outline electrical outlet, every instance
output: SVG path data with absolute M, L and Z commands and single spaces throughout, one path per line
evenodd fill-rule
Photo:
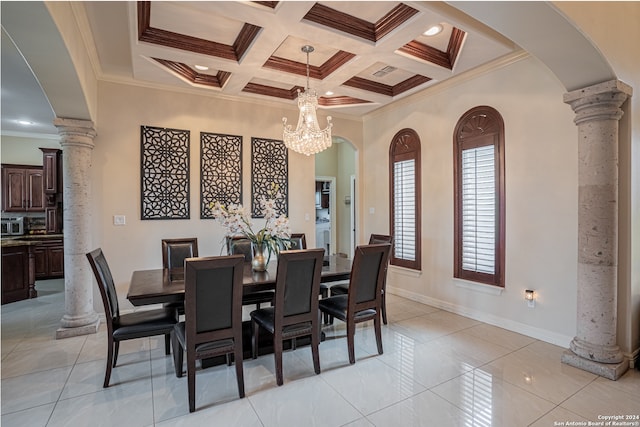
M 125 215 L 114 215 L 113 220 L 113 224 L 118 226 L 119 225 L 125 225 L 126 223 L 126 219 Z

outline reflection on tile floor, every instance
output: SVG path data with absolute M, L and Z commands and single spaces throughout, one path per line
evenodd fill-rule
M 640 416 L 640 371 L 629 370 L 619 381 L 611 381 L 561 363 L 562 348 L 393 295 L 388 296 L 389 325 L 383 327 L 384 354 L 378 356 L 372 326 L 360 324 L 356 333 L 356 365 L 349 365 L 344 324 L 338 322 L 324 329 L 328 338 L 320 345 L 321 375 L 315 375 L 308 346 L 284 353 L 284 386 L 276 387 L 273 357 L 265 356 L 244 362 L 246 399 L 238 399 L 234 367 L 219 366 L 197 372 L 197 412 L 188 413 L 186 377 L 175 378 L 171 357 L 165 356 L 162 337 L 122 342 L 117 367 L 113 370 L 110 388 L 102 388 L 106 350 L 105 327 L 95 335 L 55 340 L 54 335 L 64 311 L 62 280 L 39 281 L 40 298 L 2 306 L 1 426 L 45 426 L 199 426 L 204 425 L 237 426 L 479 426 L 535 426 L 585 425 L 610 415 Z

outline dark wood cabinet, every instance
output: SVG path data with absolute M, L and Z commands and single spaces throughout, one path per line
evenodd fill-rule
M 20 244 L 18 245 L 3 246 L 1 255 L 2 263 L 2 269 L 1 284 L 2 288 L 1 297 L 1 303 L 5 304 L 29 298 L 33 298 L 37 296 L 34 285 L 35 281 L 34 272 L 34 250 L 35 246 L 27 244 Z
M 62 150 L 50 148 L 40 148 L 43 154 L 43 192 L 45 199 L 45 215 L 46 233 L 57 234 L 62 233 L 63 190 L 62 167 Z
M 43 169 L 44 177 L 43 190 L 45 195 L 53 194 L 57 194 L 58 192 L 62 192 L 61 177 L 61 150 L 48 148 L 39 148 L 43 153 Z
M 38 241 L 39 243 L 34 250 L 35 277 L 39 280 L 44 279 L 60 278 L 64 276 L 64 250 L 63 239 L 52 239 L 47 239 L 39 240 L 33 239 L 33 241 Z
M 43 173 L 43 168 L 38 166 L 14 165 L 2 164 L 2 210 L 6 212 L 43 212 L 45 207 L 45 201 L 43 187 L 44 180 Z
M 45 210 L 45 227 L 46 233 L 51 234 L 57 234 L 61 233 L 62 228 L 61 209 L 57 207 L 46 207 Z
M 330 198 L 328 187 L 325 187 L 325 182 L 321 181 L 316 181 L 316 209 L 321 208 L 326 209 L 324 208 L 329 208 L 329 196 Z
M 42 168 L 31 168 L 26 170 L 25 175 L 26 179 L 27 191 L 26 190 L 27 195 L 25 204 L 27 211 L 44 211 L 43 175 Z

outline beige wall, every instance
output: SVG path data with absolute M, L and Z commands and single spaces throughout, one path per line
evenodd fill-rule
M 413 127 L 421 135 L 423 170 L 423 272 L 417 276 L 398 269 L 392 270 L 389 282 L 391 291 L 567 347 L 575 332 L 577 223 L 577 132 L 570 107 L 561 103 L 565 90 L 543 64 L 530 58 L 503 69 L 448 88 L 450 82 L 434 91 L 429 91 L 367 116 L 365 120 L 363 165 L 375 164 L 386 154 L 391 137 L 402 127 Z M 452 134 L 457 118 L 472 106 L 490 104 L 502 113 L 506 125 L 507 246 L 506 289 L 500 296 L 483 293 L 479 286 L 462 287 L 452 279 L 453 248 L 452 159 Z M 640 98 L 640 55 L 631 55 L 640 36 L 640 2 L 555 2 L 556 6 L 592 40 L 608 59 L 620 79 L 634 88 L 637 93 L 622 106 L 626 114 L 620 122 L 620 240 L 618 310 L 618 343 L 629 358 L 637 354 L 640 341 Z M 363 236 L 385 226 L 388 219 L 386 174 L 368 172 L 363 174 L 365 190 L 360 214 L 364 221 Z M 522 292 L 526 287 L 538 290 L 538 305 L 531 311 L 522 304 Z
M 120 295 L 125 296 L 131 272 L 140 269 L 156 268 L 161 266 L 160 240 L 164 238 L 198 236 L 199 252 L 203 256 L 220 254 L 224 230 L 212 220 L 201 220 L 199 209 L 200 184 L 199 179 L 199 135 L 201 131 L 243 136 L 243 197 L 245 206 L 250 204 L 250 147 L 251 137 L 282 139 L 282 117 L 297 118 L 295 109 L 285 110 L 280 106 L 235 102 L 209 97 L 110 83 L 99 83 L 99 113 L 92 168 L 93 232 L 92 239 L 93 247 L 101 246 L 110 264 Z M 165 127 L 189 130 L 191 134 L 190 164 L 191 220 L 140 221 L 140 125 Z M 292 230 L 306 233 L 314 244 L 315 231 L 314 158 L 289 151 L 289 211 Z M 345 120 L 333 114 L 334 129 L 358 145 L 362 139 L 362 123 L 357 120 Z M 126 215 L 126 226 L 113 226 L 113 215 Z
M 95 121 L 97 116 L 98 94 L 98 82 L 88 50 L 80 31 L 79 25 L 88 25 L 83 21 L 78 22 L 77 20 L 81 13 L 74 13 L 74 8 L 83 8 L 82 2 L 68 2 L 54 1 L 45 3 L 50 13 L 58 28 L 71 57 L 77 74 L 76 78 L 82 89 L 87 111 L 91 117 L 70 117 L 73 118 L 90 119 Z M 48 96 L 54 97 L 52 105 L 64 105 L 65 93 L 59 90 L 53 92 L 52 88 L 48 88 L 49 90 Z M 62 111 L 55 111 L 60 115 Z M 94 56 L 93 61 L 98 60 Z
M 334 116 L 334 133 L 352 142 L 356 148 L 356 170 L 363 173 L 358 178 L 360 242 L 370 233 L 388 229 L 388 178 L 386 162 L 390 138 L 402 127 L 413 127 L 421 136 L 423 161 L 423 273 L 417 277 L 394 268 L 390 274 L 389 287 L 391 291 L 565 346 L 575 333 L 577 224 L 577 132 L 570 107 L 562 103 L 564 89 L 546 67 L 530 57 L 496 71 L 477 75 L 471 80 L 453 82 L 364 117 L 364 123 Z M 244 136 L 244 185 L 245 203 L 249 199 L 250 136 L 280 138 L 282 115 L 292 120 L 297 116 L 294 106 L 287 110 L 273 104 L 254 105 L 200 96 L 108 83 L 92 83 L 86 54 L 74 28 L 62 32 L 75 60 L 92 116 L 98 111 L 96 146 L 92 157 L 93 246 L 102 246 L 112 266 L 119 293 L 123 296 L 132 270 L 160 266 L 160 238 L 198 235 L 202 255 L 219 253 L 222 231 L 210 220 L 199 220 L 198 132 L 205 131 L 238 134 Z M 472 106 L 491 105 L 503 115 L 506 130 L 507 244 L 506 290 L 499 296 L 483 292 L 480 287 L 465 288 L 452 279 L 453 245 L 452 133 L 457 119 Z M 619 305 L 619 342 L 626 352 L 638 349 L 640 317 L 640 102 L 640 58 L 635 45 L 640 36 L 640 2 L 559 2 L 554 4 L 580 27 L 610 61 L 619 78 L 637 91 L 625 105 L 625 116 L 621 122 L 621 281 Z M 183 221 L 140 221 L 139 125 L 168 126 L 192 131 L 191 174 L 192 219 Z M 290 158 L 290 211 L 294 228 L 313 236 L 313 193 L 305 189 L 313 187 L 313 159 L 293 154 Z M 32 156 L 13 145 L 14 141 L 2 136 L 2 160 L 17 163 Z M 538 306 L 532 310 L 525 307 L 522 290 L 533 287 L 539 294 Z M 67 6 L 48 6 L 62 26 L 71 15 Z M 112 215 L 126 214 L 127 226 L 112 226 Z
M 513 330 L 566 346 L 576 331 L 577 216 L 577 129 L 573 123 L 573 111 L 562 102 L 563 88 L 546 67 L 534 58 L 526 56 L 508 66 L 465 80 L 459 79 L 446 90 L 434 90 L 364 118 L 364 165 L 369 165 L 363 173 L 364 187 L 365 234 L 388 228 L 388 178 L 387 167 L 389 144 L 396 132 L 405 127 L 416 130 L 421 140 L 422 164 L 422 272 L 418 276 L 397 268 L 391 268 L 388 283 L 390 291 Z M 453 279 L 453 132 L 457 121 L 467 110 L 479 105 L 489 105 L 498 110 L 504 119 L 506 138 L 506 287 L 500 295 L 491 294 L 481 285 L 464 286 L 465 282 Z M 539 302 L 534 309 L 528 309 L 524 300 L 524 289 L 536 289 Z
M 345 204 L 345 197 L 351 194 L 350 184 L 352 175 L 356 175 L 356 165 L 357 159 L 356 152 L 353 147 L 347 140 L 337 145 L 338 153 L 338 165 L 340 172 L 336 184 L 337 189 L 336 194 L 336 214 L 339 226 L 339 232 L 336 237 L 337 241 L 337 253 L 350 254 L 350 237 L 352 232 L 350 218 L 352 205 Z
M 640 38 L 640 2 L 635 1 L 621 2 L 599 1 L 601 2 L 554 2 L 554 5 L 579 27 L 601 51 L 615 70 L 618 79 L 633 87 L 635 93 L 623 106 L 625 114 L 620 123 L 620 158 L 619 162 L 620 172 L 619 207 L 620 211 L 618 295 L 618 344 L 627 355 L 640 349 L 640 56 L 638 52 L 637 42 Z
M 344 204 L 345 196 L 350 195 L 350 188 L 351 176 L 356 174 L 356 163 L 357 161 L 356 152 L 352 144 L 342 138 L 337 138 L 341 141 L 336 143 L 334 137 L 334 142 L 330 148 L 316 155 L 315 160 L 315 176 L 336 177 L 336 216 L 333 220 L 336 227 L 336 247 L 334 252 L 350 254 L 350 213 L 351 205 Z
M 58 139 L 45 139 L 38 137 L 28 137 L 10 136 L 2 135 L 0 145 L 0 158 L 2 163 L 33 165 L 42 166 L 43 162 L 43 156 L 42 151 L 38 148 L 52 148 L 61 149 Z

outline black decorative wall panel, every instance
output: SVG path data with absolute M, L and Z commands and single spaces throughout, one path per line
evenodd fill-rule
M 231 203 L 242 204 L 242 136 L 236 136 L 202 132 L 200 136 L 201 150 L 201 211 L 200 215 L 202 219 L 213 218 L 210 207 L 211 202 L 218 201 L 226 206 Z
M 189 154 L 190 134 L 188 130 L 171 129 L 145 126 L 141 126 L 141 220 L 164 219 L 190 219 L 189 190 Z
M 275 200 L 278 214 L 283 214 L 288 215 L 288 151 L 282 141 L 252 137 L 251 168 L 252 180 L 251 187 L 251 211 L 254 218 L 263 217 L 259 203 L 259 197 L 263 195 L 268 199 L 274 198 L 275 194 L 271 194 L 274 185 L 283 196 Z

